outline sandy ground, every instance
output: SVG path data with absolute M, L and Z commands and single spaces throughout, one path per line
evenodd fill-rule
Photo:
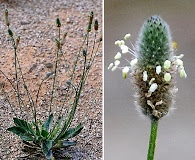
M 56 18 L 60 18 L 62 25 L 61 30 L 68 33 L 66 44 L 63 47 L 64 55 L 60 57 L 61 61 L 60 62 L 58 71 L 59 75 L 58 80 L 58 99 L 55 99 L 57 106 L 51 107 L 56 114 L 61 111 L 62 103 L 61 99 L 65 93 L 65 84 L 67 77 L 75 59 L 75 55 L 77 54 L 83 38 L 83 34 L 86 33 L 86 29 L 88 22 L 88 15 L 90 11 L 94 11 L 94 18 L 98 19 L 100 24 L 97 39 L 101 36 L 102 18 L 102 7 L 101 1 L 86 0 L 82 1 L 77 0 L 73 2 L 70 0 L 59 0 L 55 1 L 51 0 L 45 0 L 41 1 L 37 0 L 8 0 L 10 1 L 0 0 L 0 68 L 9 78 L 13 78 L 14 74 L 14 54 L 9 37 L 7 34 L 7 29 L 4 20 L 4 9 L 8 7 L 9 13 L 9 17 L 11 24 L 11 28 L 16 35 L 14 36 L 20 35 L 21 39 L 18 50 L 18 56 L 25 80 L 34 99 L 38 88 L 41 81 L 45 76 L 47 72 L 52 72 L 54 68 L 55 52 L 56 48 L 55 43 L 55 39 L 57 36 L 57 28 L 55 25 Z M 101 44 L 95 60 L 82 94 L 73 124 L 75 124 L 80 121 L 84 121 L 84 128 L 79 136 L 76 137 L 77 145 L 66 150 L 61 151 L 61 154 L 69 154 L 75 160 L 98 160 L 102 159 L 102 81 L 102 55 Z M 21 150 L 22 145 L 20 142 L 18 137 L 6 131 L 7 128 L 13 125 L 12 119 L 14 116 L 9 106 L 5 101 L 5 97 L 0 91 L 0 159 L 21 159 L 25 155 Z M 47 114 L 49 101 L 48 98 L 51 94 L 51 86 L 52 78 L 45 82 L 40 93 L 39 106 L 37 109 L 39 118 L 44 119 Z M 9 84 L 1 74 L 0 77 L 0 87 L 4 86 L 4 88 L 9 94 L 12 100 L 13 106 L 18 114 L 19 110 L 16 105 L 16 99 L 14 99 L 14 93 Z M 77 76 L 76 78 L 79 79 L 82 65 L 82 59 L 76 70 Z M 91 46 L 94 35 L 92 32 L 89 37 L 91 37 L 90 46 Z M 26 119 L 31 119 L 26 112 L 23 112 Z M 26 94 L 22 92 L 24 100 L 27 100 Z M 91 102 L 96 95 L 95 102 L 91 103 Z M 31 110 L 28 105 L 27 108 L 31 114 Z M 97 95 L 96 92 L 100 86 L 100 89 Z

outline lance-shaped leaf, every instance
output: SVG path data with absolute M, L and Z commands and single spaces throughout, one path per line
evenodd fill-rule
M 26 129 L 18 126 L 14 126 L 7 129 L 7 130 L 14 133 L 15 134 L 19 136 L 22 140 L 27 141 L 33 141 L 33 138 L 31 134 L 26 131 L 28 130 L 24 130 Z
M 12 118 L 14 119 L 14 123 L 16 126 L 17 127 L 23 128 L 23 129 L 27 131 L 25 132 L 28 132 L 34 135 L 35 135 L 35 133 L 30 123 L 29 123 L 24 120 L 16 118 Z
M 51 114 L 48 118 L 43 125 L 44 129 L 47 131 L 49 131 L 51 129 L 53 121 L 53 114 Z
M 52 155 L 52 150 L 51 152 L 52 144 L 52 140 L 43 140 L 42 143 L 42 148 L 41 146 L 42 150 L 42 151 L 47 158 L 48 159 L 50 159 Z
M 61 139 L 68 139 L 76 136 L 80 133 L 83 128 L 82 124 L 80 123 L 74 128 L 69 128 L 61 137 Z

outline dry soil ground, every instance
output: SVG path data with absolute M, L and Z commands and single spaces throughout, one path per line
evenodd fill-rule
M 85 0 L 81 1 L 81 0 L 24 0 L 0 0 L 0 69 L 10 78 L 14 78 L 14 54 L 9 37 L 7 33 L 7 29 L 4 18 L 4 9 L 7 8 L 9 12 L 10 28 L 14 31 L 15 36 L 20 35 L 21 38 L 18 50 L 18 56 L 22 70 L 24 74 L 25 80 L 34 99 L 39 84 L 45 76 L 47 72 L 52 72 L 54 68 L 56 44 L 54 43 L 58 33 L 55 23 L 56 18 L 60 18 L 62 25 L 61 30 L 68 33 L 66 44 L 63 47 L 64 55 L 60 57 L 61 60 L 58 71 L 59 75 L 58 80 L 59 88 L 57 88 L 58 92 L 58 98 L 56 102 L 58 106 L 53 106 L 53 110 L 55 114 L 59 113 L 62 106 L 59 102 L 65 93 L 65 83 L 67 79 L 67 75 L 73 66 L 74 58 L 78 51 L 88 24 L 88 15 L 90 11 L 94 11 L 94 17 L 99 20 L 99 28 L 97 39 L 100 38 L 102 30 L 102 6 L 101 1 Z M 98 160 L 102 159 L 102 81 L 102 50 L 100 45 L 95 61 L 81 96 L 81 100 L 77 109 L 76 116 L 73 125 L 83 120 L 84 124 L 84 128 L 79 136 L 75 138 L 78 142 L 76 146 L 66 149 L 61 152 L 63 154 L 70 154 L 73 160 Z M 0 159 L 4 160 L 21 159 L 25 155 L 21 150 L 22 145 L 18 137 L 6 131 L 7 128 L 13 125 L 12 119 L 14 116 L 8 104 L 4 95 L 0 91 Z M 40 94 L 39 106 L 37 109 L 39 118 L 44 119 L 48 110 L 48 99 L 51 94 L 51 79 L 45 82 Z M 19 108 L 17 108 L 17 101 L 14 97 L 13 90 L 1 73 L 0 78 L 0 87 L 8 91 L 13 106 L 18 114 L 19 112 Z M 82 65 L 82 59 L 79 63 L 80 64 L 76 69 L 77 77 L 75 78 L 79 79 Z M 92 46 L 94 33 L 90 33 L 91 40 L 89 45 Z M 96 95 L 96 102 L 90 103 L 93 98 Z M 27 100 L 27 96 L 25 99 L 25 93 L 21 93 L 24 95 L 24 100 Z M 100 89 L 97 95 L 96 92 L 100 86 Z M 27 106 L 29 110 L 31 112 L 30 106 Z M 22 113 L 27 115 L 26 111 Z M 30 119 L 28 116 L 25 117 Z M 37 159 L 42 159 L 38 157 Z

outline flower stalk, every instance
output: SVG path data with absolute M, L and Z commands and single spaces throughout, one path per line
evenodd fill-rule
M 151 120 L 151 124 L 150 137 L 148 151 L 147 160 L 152 160 L 154 159 L 154 155 L 156 146 L 156 142 L 158 127 L 158 121 L 156 120 Z

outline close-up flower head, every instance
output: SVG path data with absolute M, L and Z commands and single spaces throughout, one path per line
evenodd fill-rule
M 130 42 L 132 49 L 126 45 L 130 37 L 130 33 L 124 36 L 124 40 L 118 40 L 114 43 L 119 46 L 121 50 L 121 54 L 119 51 L 115 56 L 115 62 L 110 64 L 108 68 L 113 71 L 118 68 L 118 69 L 122 69 L 122 74 L 124 79 L 128 77 L 128 73 L 130 70 L 130 75 L 134 85 L 135 89 L 136 105 L 141 112 L 145 115 L 150 117 L 151 119 L 158 120 L 169 113 L 171 107 L 174 100 L 174 96 L 177 89 L 175 86 L 175 74 L 179 72 L 180 77 L 187 77 L 181 58 L 183 57 L 183 54 L 176 56 L 177 47 L 177 43 L 172 41 L 170 30 L 168 24 L 158 15 L 154 15 L 147 19 L 144 23 L 140 31 L 136 44 L 134 45 Z M 122 58 L 122 54 L 130 53 L 130 57 L 131 59 L 127 61 L 128 66 L 123 67 L 119 67 L 120 63 L 120 58 Z

